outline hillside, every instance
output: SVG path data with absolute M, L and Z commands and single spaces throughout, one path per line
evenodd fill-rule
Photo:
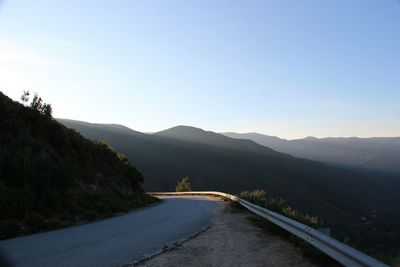
M 77 130 L 90 139 L 105 139 L 117 149 L 124 152 L 131 161 L 139 168 L 146 178 L 145 186 L 146 190 L 163 191 L 173 191 L 177 180 L 185 176 L 190 176 L 192 187 L 196 190 L 218 190 L 236 193 L 246 189 L 262 188 L 267 190 L 270 194 L 287 198 L 292 206 L 314 214 L 320 214 L 331 219 L 338 219 L 343 216 L 355 217 L 364 213 L 366 206 L 376 206 L 398 200 L 396 194 L 373 179 L 353 172 L 326 166 L 318 162 L 300 159 L 271 150 L 248 140 L 235 140 L 216 133 L 208 132 L 191 127 L 182 126 L 150 135 L 137 132 L 126 128 L 118 129 L 109 125 L 94 124 L 67 120 L 60 120 L 66 125 Z M 175 135 L 177 131 L 181 134 Z
M 318 138 L 310 137 L 302 139 L 290 140 L 281 139 L 277 137 L 254 133 L 246 133 L 242 134 L 229 132 L 222 134 L 228 137 L 240 139 L 246 139 L 251 140 L 257 143 L 281 152 L 290 154 L 294 156 L 308 159 L 322 161 L 330 164 L 335 165 L 366 170 L 371 170 L 396 174 L 400 174 L 400 137 L 386 138 L 328 138 Z
M 112 148 L 104 142 L 96 144 L 86 139 L 74 130 L 67 128 L 50 117 L 44 116 L 34 109 L 13 101 L 0 92 L 0 239 L 39 231 L 47 230 L 107 216 L 141 206 L 152 200 L 144 194 L 142 187 L 143 177 L 136 168 L 130 165 L 122 154 L 114 152 Z

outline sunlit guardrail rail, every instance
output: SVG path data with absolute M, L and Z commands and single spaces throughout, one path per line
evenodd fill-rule
M 237 202 L 250 211 L 264 218 L 277 225 L 307 242 L 345 266 L 364 267 L 376 267 L 380 266 L 385 267 L 389 266 L 331 237 L 313 228 L 298 222 L 294 220 L 259 206 L 249 202 L 236 196 L 221 192 L 211 191 L 193 191 L 191 192 L 150 192 L 147 194 L 156 195 L 209 195 L 223 197 Z

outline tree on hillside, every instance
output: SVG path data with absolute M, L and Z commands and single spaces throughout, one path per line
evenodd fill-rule
M 43 103 L 43 99 L 36 93 L 34 93 L 34 96 L 30 104 L 28 104 L 28 103 L 30 99 L 30 92 L 28 91 L 24 91 L 21 97 L 22 102 L 27 106 L 38 112 L 46 117 L 51 118 L 52 116 L 52 109 L 51 105 L 44 102 Z
M 183 178 L 180 182 L 179 180 L 178 183 L 176 187 L 176 192 L 187 192 L 191 191 L 191 185 L 190 187 L 189 177 L 187 177 Z
M 112 151 L 112 152 L 116 154 L 117 158 L 122 162 L 128 164 L 129 162 L 129 161 L 126 155 L 115 150 L 107 141 L 103 140 L 99 140 L 98 143 L 108 149 Z

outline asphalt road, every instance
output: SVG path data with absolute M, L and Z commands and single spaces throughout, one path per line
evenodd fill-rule
M 192 235 L 210 224 L 212 218 L 222 203 L 217 201 L 196 197 L 166 197 L 162 203 L 152 207 L 143 209 L 127 214 L 88 224 L 76 226 L 54 231 L 0 241 L 0 258 L 8 262 L 10 266 L 27 266 L 31 267 L 38 266 L 44 267 L 49 266 L 120 266 L 140 258 L 144 255 L 154 253 L 165 246 Z

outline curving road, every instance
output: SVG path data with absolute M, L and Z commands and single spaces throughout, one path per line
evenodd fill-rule
M 123 215 L 88 224 L 22 237 L 0 241 L 0 265 L 11 266 L 27 266 L 31 267 L 38 266 L 44 267 L 49 266 L 107 266 L 119 266 L 140 258 L 147 254 L 153 253 L 170 244 L 181 239 L 186 238 L 199 231 L 210 224 L 213 216 L 221 207 L 223 203 L 207 198 L 178 196 L 180 197 L 163 197 L 164 201 L 160 204 Z

